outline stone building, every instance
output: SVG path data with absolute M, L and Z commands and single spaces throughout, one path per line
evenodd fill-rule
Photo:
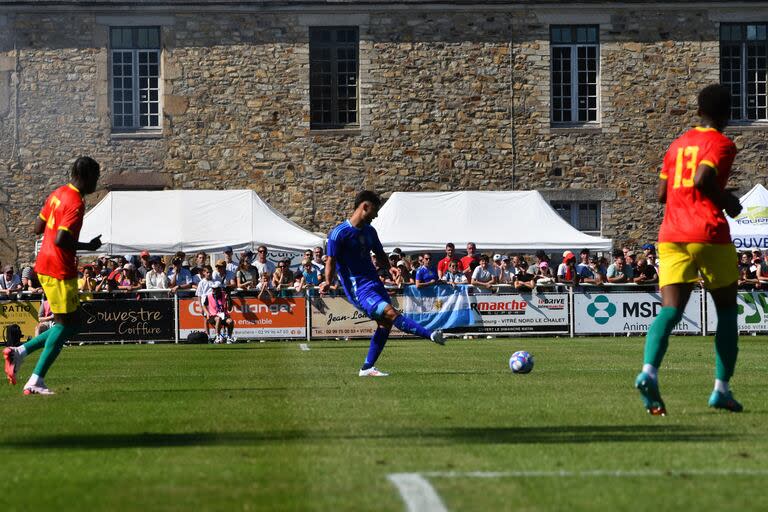
M 326 231 L 348 208 L 352 193 L 366 186 L 383 192 L 425 190 L 540 190 L 574 225 L 624 244 L 654 240 L 662 209 L 653 200 L 658 167 L 667 145 L 695 120 L 695 96 L 702 85 L 722 80 L 734 90 L 733 126 L 727 131 L 740 148 L 733 184 L 744 191 L 764 178 L 768 123 L 766 80 L 768 2 L 660 2 L 450 1 L 196 0 L 0 0 L 0 261 L 29 261 L 33 251 L 32 225 L 45 194 L 65 180 L 68 166 L 77 155 L 90 154 L 102 163 L 107 188 L 251 188 L 292 219 L 311 230 Z M 490 210 L 487 218 L 514 237 L 515 219 L 497 219 Z

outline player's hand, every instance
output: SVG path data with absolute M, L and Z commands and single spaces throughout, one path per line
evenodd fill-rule
M 738 216 L 742 210 L 742 206 L 738 197 L 730 191 L 726 191 L 724 195 L 725 200 L 724 209 L 728 215 L 732 218 L 734 218 Z
M 102 246 L 101 238 L 101 234 L 92 239 L 89 243 L 89 246 L 88 250 L 92 251 L 96 251 L 97 250 Z

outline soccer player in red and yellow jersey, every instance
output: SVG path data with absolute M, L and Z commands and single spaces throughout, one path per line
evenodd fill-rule
M 44 234 L 43 244 L 36 262 L 35 268 L 54 316 L 54 326 L 18 348 L 7 348 L 3 351 L 6 375 L 11 383 L 15 384 L 20 364 L 29 353 L 44 348 L 32 375 L 24 387 L 24 394 L 53 394 L 44 383 L 44 377 L 66 341 L 77 333 L 80 322 L 79 315 L 79 299 L 77 281 L 76 251 L 81 249 L 95 251 L 101 246 L 100 235 L 87 243 L 80 243 L 78 239 L 84 216 L 83 196 L 94 192 L 100 175 L 100 165 L 90 157 L 80 157 L 74 162 L 71 172 L 72 182 L 57 189 L 47 198 L 35 225 L 35 234 Z
M 739 412 L 744 408 L 733 397 L 728 384 L 734 372 L 738 351 L 737 304 L 737 255 L 723 210 L 733 218 L 742 210 L 739 199 L 725 188 L 737 150 L 734 143 L 722 133 L 730 116 L 730 90 L 722 85 L 709 85 L 698 94 L 698 113 L 703 122 L 702 126 L 689 130 L 673 142 L 665 156 L 658 186 L 658 200 L 667 206 L 659 234 L 659 282 L 662 298 L 662 307 L 647 333 L 643 367 L 635 382 L 648 412 L 653 415 L 667 415 L 659 390 L 657 373 L 668 346 L 669 335 L 682 316 L 694 285 L 700 278 L 713 298 L 717 310 L 718 322 L 715 336 L 716 372 L 715 388 L 709 399 L 709 407 Z

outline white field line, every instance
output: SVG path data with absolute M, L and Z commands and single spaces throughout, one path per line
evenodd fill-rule
M 427 478 L 532 478 L 541 477 L 556 478 L 569 477 L 582 478 L 605 477 L 628 478 L 644 477 L 689 476 L 768 476 L 768 470 L 734 469 L 677 469 L 675 470 L 616 470 L 548 471 L 450 472 L 395 473 L 387 475 L 388 480 L 396 487 L 406 505 L 406 512 L 447 512 L 447 508 Z
M 437 493 L 428 481 L 418 473 L 397 473 L 386 476 L 396 487 L 406 505 L 407 512 L 447 512 L 447 509 Z
M 305 351 L 310 351 L 310 347 L 305 343 L 300 343 L 299 346 L 300 350 Z

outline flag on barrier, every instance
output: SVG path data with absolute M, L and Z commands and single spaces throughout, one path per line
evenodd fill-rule
M 470 304 L 467 286 L 460 285 L 455 287 L 444 285 L 436 285 L 424 288 L 417 288 L 413 286 L 405 288 L 403 302 L 403 311 L 406 317 L 419 323 L 429 329 L 445 329 L 472 325 L 474 322 Z

